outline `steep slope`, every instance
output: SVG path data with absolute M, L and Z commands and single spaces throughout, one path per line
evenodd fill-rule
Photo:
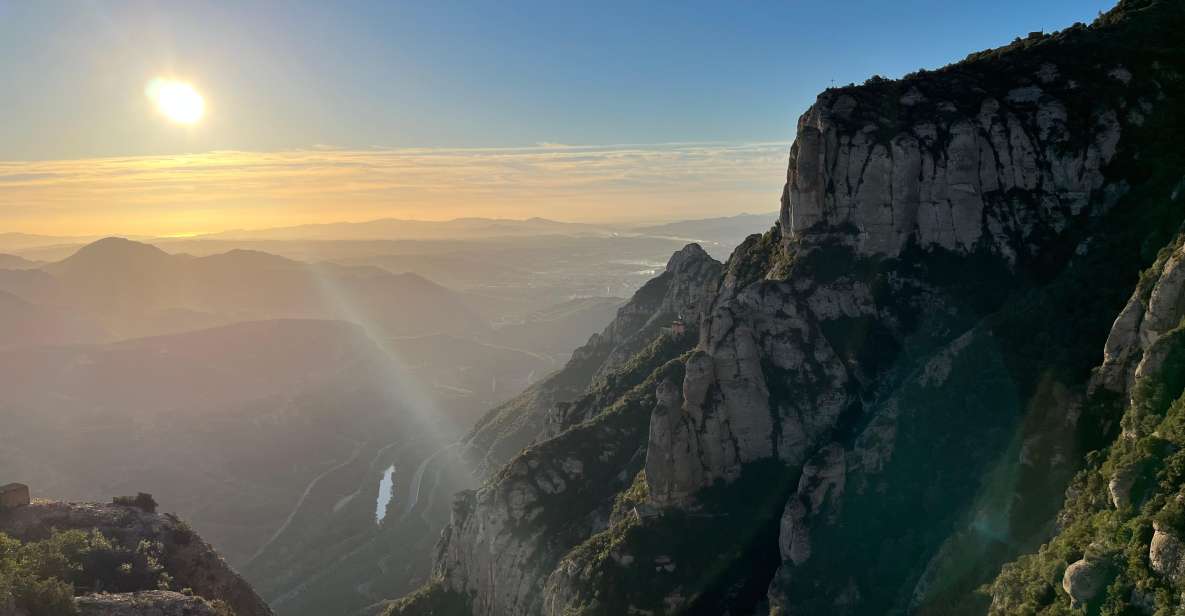
M 615 319 L 599 334 L 594 334 L 585 345 L 576 350 L 562 369 L 485 416 L 465 440 L 466 448 L 480 475 L 486 475 L 536 439 L 546 428 L 548 414 L 558 410 L 585 391 L 592 383 L 610 373 L 636 352 L 654 341 L 679 317 L 695 323 L 704 309 L 717 281 L 720 265 L 697 245 L 691 244 L 672 255 L 663 273 L 643 286 L 626 304 L 618 309 Z
M 1037 552 L 1006 566 L 990 588 L 992 615 L 1066 613 L 1067 608 L 1081 608 L 1090 613 L 1127 614 L 1155 614 L 1179 612 L 1185 587 L 1185 496 L 1185 454 L 1185 338 L 1185 235 L 1179 235 L 1147 272 L 1113 326 L 1106 344 L 1103 364 L 1094 372 L 1090 399 L 1095 405 L 1124 409 L 1120 421 L 1107 432 L 1114 437 L 1103 450 L 1092 452 L 1068 491 L 1066 501 L 1057 518 L 1059 532 Z M 1107 414 L 1112 423 L 1119 414 Z
M 988 598 L 975 592 L 1009 560 L 1047 539 L 1064 488 L 1088 451 L 1107 441 L 1116 410 L 1087 398 L 1088 381 L 1114 321 L 1145 268 L 1180 226 L 1185 165 L 1178 147 L 1185 131 L 1178 112 L 1185 100 L 1185 58 L 1177 36 L 1185 25 L 1185 7 L 1176 1 L 1126 0 L 1092 26 L 1030 37 L 941 70 L 826 91 L 799 121 L 777 228 L 742 245 L 729 260 L 690 354 L 648 347 L 574 405 L 576 417 L 510 460 L 478 492 L 461 494 L 440 545 L 434 582 L 392 608 L 393 613 L 558 614 L 680 613 L 871 614 L 984 613 Z
M 210 546 L 175 516 L 146 511 L 138 507 L 93 503 L 68 503 L 35 499 L 30 505 L 0 510 L 0 532 L 23 542 L 45 540 L 56 532 L 76 530 L 99 533 L 116 545 L 143 551 L 145 545 L 153 546 L 154 555 L 176 589 L 189 589 L 199 597 L 223 602 L 237 616 L 271 616 L 273 612 L 240 576 L 232 570 Z M 81 598 L 78 606 L 84 614 L 152 613 L 150 609 L 162 610 L 178 603 L 198 611 L 181 613 L 215 613 L 204 601 L 193 601 L 168 592 L 155 595 L 126 596 L 97 594 Z M 119 604 L 138 603 L 141 611 L 126 610 Z M 156 590 L 149 587 L 136 590 Z

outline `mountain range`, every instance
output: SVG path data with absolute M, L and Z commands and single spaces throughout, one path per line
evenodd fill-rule
M 107 238 L 84 246 L 68 258 L 33 269 L 0 271 L 0 289 L 46 307 L 71 309 L 95 320 L 115 339 L 175 332 L 241 321 L 277 318 L 344 318 L 373 328 L 377 337 L 433 333 L 479 334 L 489 332 L 485 321 L 472 312 L 458 295 L 415 274 L 395 274 L 375 268 L 302 263 L 263 253 L 239 250 L 203 257 L 167 253 L 155 246 L 120 238 Z

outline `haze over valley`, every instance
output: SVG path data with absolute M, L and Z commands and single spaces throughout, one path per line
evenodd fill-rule
M 72 238 L 11 235 L 0 237 L 0 424 L 0 470 L 36 485 L 39 495 L 67 500 L 105 500 L 113 494 L 151 492 L 163 506 L 187 519 L 282 614 L 324 614 L 330 605 L 355 609 L 410 591 L 428 575 L 432 543 L 449 516 L 452 493 L 476 484 L 453 444 L 486 412 L 563 367 L 575 349 L 609 325 L 627 297 L 663 269 L 690 234 L 721 256 L 738 244 L 743 230 L 758 234 L 775 221 L 773 213 L 674 223 L 655 228 L 606 228 L 541 220 L 393 221 L 229 232 L 190 238 Z
M 58 0 L 0 4 L 0 556 L 0 616 L 1171 616 L 1185 614 L 1185 69 L 1185 0 L 997 0 L 993 2 L 501 2 Z

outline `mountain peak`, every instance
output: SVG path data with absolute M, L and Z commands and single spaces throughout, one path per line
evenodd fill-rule
M 121 237 L 112 236 L 97 240 L 82 247 L 65 261 L 69 261 L 79 258 L 93 259 L 98 258 L 122 258 L 167 257 L 168 253 L 153 245 L 140 242 Z
M 138 272 L 143 273 L 158 270 L 170 261 L 171 255 L 155 246 L 119 237 L 109 237 L 87 244 L 65 259 L 42 268 L 55 276 L 68 276 L 76 275 L 88 278 L 99 272 L 113 273 L 118 272 Z
M 672 272 L 684 269 L 687 264 L 707 259 L 712 260 L 711 256 L 697 243 L 690 243 L 679 250 L 672 254 L 666 266 L 666 270 Z

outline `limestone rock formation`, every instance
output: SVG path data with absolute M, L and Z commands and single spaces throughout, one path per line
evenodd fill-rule
M 697 244 L 690 244 L 671 256 L 663 273 L 643 286 L 618 312 L 614 320 L 600 334 L 594 334 L 586 344 L 575 351 L 565 367 L 484 417 L 465 440 L 468 455 L 473 461 L 479 476 L 488 476 L 522 449 L 540 437 L 553 436 L 566 427 L 584 419 L 571 413 L 572 402 L 591 386 L 608 378 L 626 361 L 656 339 L 677 318 L 691 325 L 690 339 L 718 284 L 721 264 L 713 259 Z
M 1105 347 L 1103 364 L 1096 372 L 1094 385 L 1117 392 L 1129 392 L 1136 379 L 1159 370 L 1165 358 L 1166 345 L 1159 344 L 1165 335 L 1176 328 L 1185 314 L 1185 244 L 1174 247 L 1165 260 L 1156 264 L 1151 276 L 1145 277 L 1115 321 Z
M 1185 174 L 1171 145 L 1185 134 L 1174 115 L 1185 97 L 1185 61 L 1179 43 L 1185 7 L 1165 0 L 1126 0 L 1095 24 L 1025 39 L 941 70 L 826 91 L 800 119 L 776 228 L 741 245 L 711 282 L 694 284 L 700 336 L 693 349 L 655 339 L 608 353 L 610 369 L 591 376 L 584 394 L 552 416 L 552 428 L 459 502 L 456 518 L 442 536 L 433 582 L 421 597 L 450 597 L 465 612 L 484 616 L 642 613 L 911 614 L 984 613 L 989 599 L 976 592 L 1004 563 L 1048 538 L 1065 488 L 1091 451 L 1114 435 L 1117 409 L 1103 393 L 1176 361 L 1167 342 L 1180 317 L 1176 262 L 1163 258 L 1154 286 L 1137 281 L 1185 217 L 1170 190 Z M 1099 596 L 1097 568 L 1089 557 L 1064 579 L 1080 602 Z M 1139 503 L 1143 470 L 1121 478 L 1102 503 Z M 631 311 L 622 322 L 638 332 L 657 323 Z M 394 614 L 428 613 L 406 602 Z
M 1180 584 L 1185 581 L 1185 544 L 1172 530 L 1163 527 L 1157 523 L 1154 527 L 1154 533 L 1150 543 L 1148 558 L 1150 567 L 1157 573 L 1167 578 L 1174 583 Z

